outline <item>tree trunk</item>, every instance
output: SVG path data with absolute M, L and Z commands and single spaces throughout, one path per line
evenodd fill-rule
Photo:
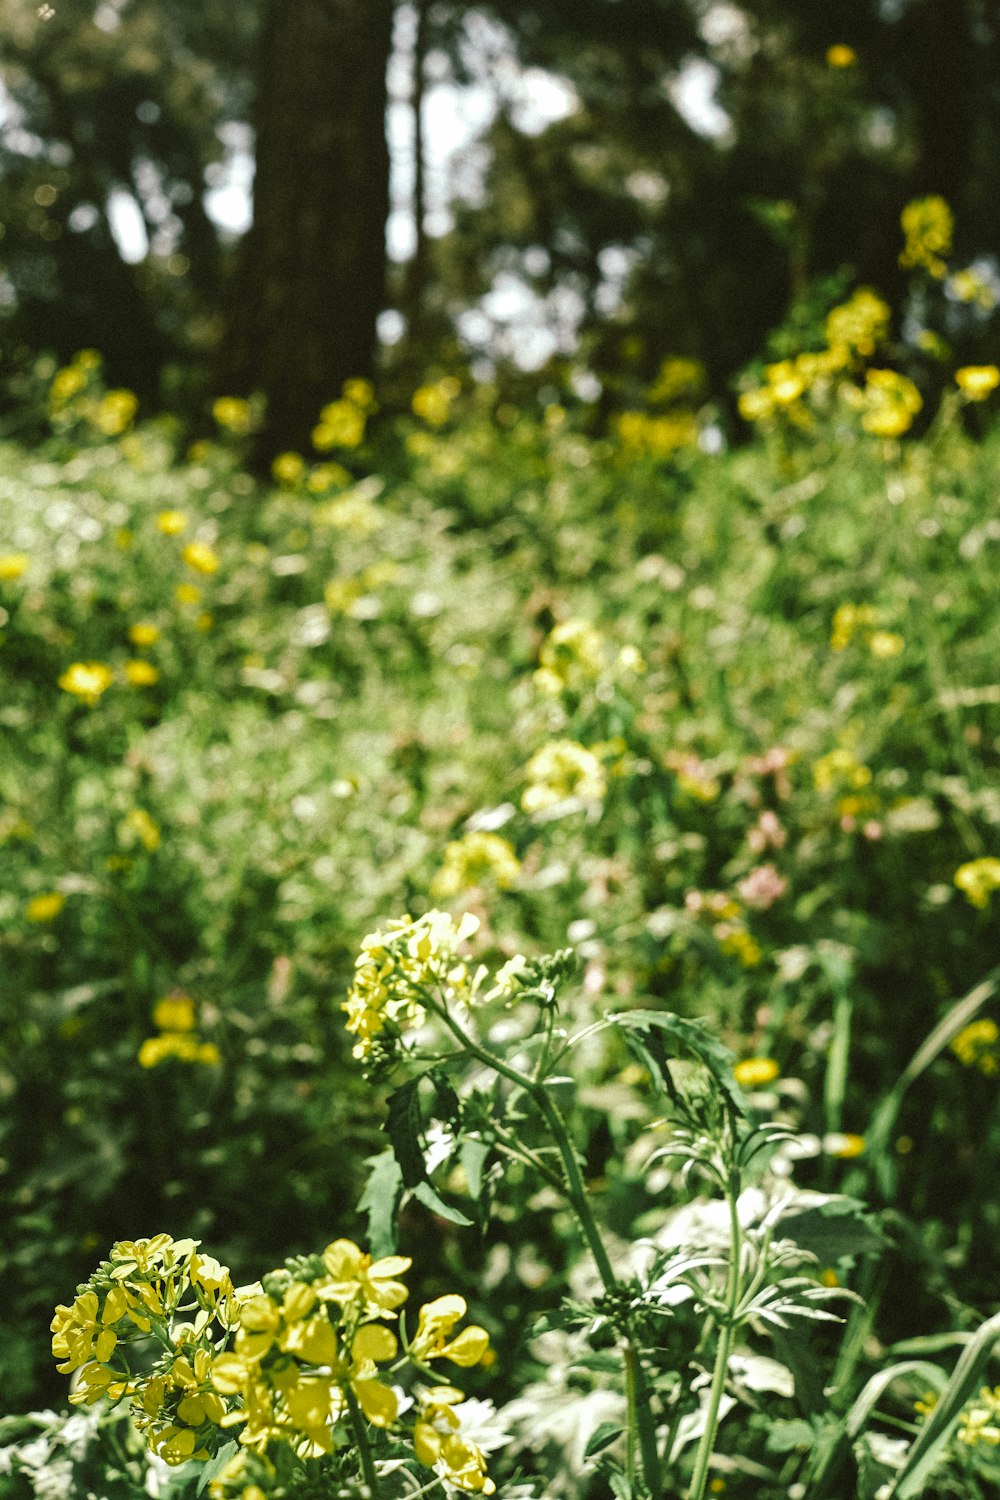
M 261 458 L 285 449 L 306 449 L 321 406 L 336 397 L 345 378 L 370 374 L 376 342 L 375 320 L 383 305 L 386 266 L 385 225 L 389 207 L 389 159 L 385 133 L 386 71 L 391 43 L 393 0 L 268 0 L 264 23 L 255 122 L 257 140 L 253 224 L 244 242 L 231 313 L 228 367 L 230 390 L 263 392 L 267 401 L 266 429 L 261 435 Z

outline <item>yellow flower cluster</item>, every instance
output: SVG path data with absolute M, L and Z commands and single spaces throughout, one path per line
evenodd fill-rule
M 436 428 L 443 427 L 449 419 L 453 404 L 462 391 L 459 380 L 452 376 L 446 376 L 438 380 L 423 385 L 415 391 L 411 400 L 411 408 L 414 414 L 430 426 Z
M 58 679 L 59 688 L 78 698 L 89 707 L 94 707 L 113 682 L 113 672 L 106 664 L 91 661 L 72 663 Z
M 623 647 L 614 658 L 606 638 L 593 626 L 582 619 L 569 619 L 556 624 L 543 643 L 539 653 L 540 665 L 533 675 L 533 682 L 537 690 L 548 696 L 557 697 L 566 692 L 579 693 L 610 674 L 644 673 L 646 665 L 638 649 L 630 645 Z
M 987 1076 L 996 1075 L 1000 1069 L 1000 1028 L 992 1018 L 981 1018 L 966 1025 L 950 1043 L 950 1049 L 964 1066 L 976 1068 Z
M 825 325 L 827 348 L 817 351 L 807 351 L 765 366 L 765 385 L 741 393 L 738 409 L 746 420 L 767 423 L 780 414 L 797 427 L 808 428 L 813 420 L 805 400 L 820 404 L 832 393 L 842 387 L 856 391 L 847 377 L 859 359 L 869 359 L 888 333 L 891 314 L 888 306 L 872 289 L 861 287 L 844 303 L 830 310 Z
M 994 1447 L 1000 1445 L 1000 1386 L 992 1388 L 986 1387 L 981 1388 L 978 1399 L 963 1411 L 956 1434 L 958 1441 L 969 1446 L 974 1446 L 981 1443 Z
M 966 366 L 955 371 L 955 380 L 961 393 L 967 401 L 983 401 L 1000 385 L 1000 369 L 995 364 L 985 366 Z
M 212 415 L 217 425 L 234 436 L 240 437 L 247 436 L 254 428 L 254 415 L 250 403 L 241 397 L 225 396 L 216 399 L 212 406 Z
M 993 891 L 1000 888 L 1000 859 L 993 857 L 981 857 L 963 864 L 955 871 L 954 883 L 963 893 L 971 905 L 980 909 L 985 909 L 989 903 L 990 897 Z
M 877 613 L 873 606 L 857 605 L 848 602 L 837 606 L 833 620 L 830 641 L 832 651 L 841 652 L 850 645 L 857 632 L 861 632 L 870 653 L 877 658 L 884 659 L 898 656 L 905 648 L 905 639 L 896 632 L 874 629 L 877 619 Z
M 352 379 L 343 384 L 341 397 L 321 408 L 318 425 L 312 431 L 312 441 L 315 448 L 324 452 L 335 448 L 350 449 L 358 447 L 364 440 L 368 418 L 377 408 L 372 385 L 364 380 Z
M 210 1256 L 200 1254 L 197 1242 L 159 1234 L 150 1239 L 119 1242 L 70 1305 L 59 1305 L 52 1322 L 52 1347 L 61 1373 L 78 1373 L 70 1401 L 89 1405 L 104 1397 L 114 1401 L 129 1397 L 136 1421 L 152 1450 L 173 1465 L 191 1458 L 208 1459 L 212 1430 L 226 1410 L 211 1380 L 213 1337 L 237 1324 L 238 1304 L 229 1272 Z M 127 1344 L 152 1333 L 167 1350 L 148 1375 L 135 1375 L 125 1354 Z
M 153 1020 L 160 1033 L 143 1041 L 137 1058 L 142 1067 L 150 1069 L 170 1059 L 180 1062 L 215 1067 L 221 1060 L 219 1049 L 214 1043 L 202 1042 L 196 1034 L 197 1016 L 194 1001 L 187 995 L 176 993 L 159 1000 L 153 1010 Z
M 861 423 L 864 430 L 876 436 L 893 438 L 900 437 L 908 431 L 923 405 L 922 398 L 916 386 L 908 377 L 889 369 L 869 369 L 866 373 L 866 382 L 860 393 Z
M 458 950 L 479 928 L 478 918 L 467 913 L 456 922 L 445 912 L 433 910 L 416 919 L 405 916 L 390 921 L 385 930 L 365 936 L 356 965 L 353 985 L 342 1007 L 347 1016 L 346 1029 L 358 1038 L 352 1051 L 355 1058 L 367 1059 L 378 1041 L 391 1039 L 406 1029 L 417 1029 L 426 1022 L 428 991 L 433 991 L 447 1004 L 473 1001 L 482 977 L 481 969 L 470 977 L 466 963 L 459 957 Z
M 54 1351 L 61 1373 L 79 1373 L 71 1399 L 78 1403 L 129 1398 L 134 1417 L 150 1448 L 169 1464 L 209 1459 L 227 1429 L 238 1428 L 244 1454 L 229 1462 L 213 1484 L 212 1496 L 230 1493 L 230 1484 L 248 1475 L 246 1454 L 264 1461 L 272 1443 L 288 1442 L 303 1459 L 329 1453 L 348 1442 L 347 1419 L 386 1429 L 396 1422 L 401 1406 L 385 1365 L 418 1376 L 439 1358 L 465 1368 L 478 1363 L 488 1354 L 489 1334 L 474 1324 L 454 1333 L 468 1308 L 460 1296 L 444 1296 L 420 1308 L 415 1334 L 407 1346 L 388 1325 L 409 1295 L 401 1276 L 411 1267 L 409 1257 L 389 1256 L 375 1261 L 350 1240 L 336 1239 L 320 1255 L 300 1258 L 253 1286 L 236 1291 L 227 1269 L 199 1250 L 198 1242 L 158 1235 L 151 1239 L 118 1243 L 71 1305 L 58 1307 L 52 1323 Z M 492 1494 L 482 1450 L 462 1436 L 456 1407 L 464 1398 L 453 1386 L 417 1390 L 413 1442 L 418 1459 L 456 1489 Z M 126 1349 L 151 1335 L 162 1352 L 147 1372 L 137 1375 Z
M 567 690 L 579 691 L 585 686 L 599 679 L 605 669 L 607 652 L 605 638 L 597 629 L 584 620 L 570 619 L 556 624 L 543 643 L 539 655 L 540 665 L 533 675 L 534 685 L 543 693 L 556 696 Z
M 857 760 L 853 753 L 845 747 L 838 747 L 814 762 L 812 770 L 814 786 L 821 793 L 846 788 L 856 791 L 868 786 L 873 778 L 870 768 Z
M 448 900 L 463 891 L 491 883 L 500 890 L 510 890 L 517 882 L 522 867 L 510 843 L 499 835 L 485 831 L 470 831 L 458 840 L 450 842 L 445 846 L 442 866 L 432 881 L 431 894 L 434 900 Z
M 855 355 L 865 358 L 870 358 L 888 335 L 891 315 L 889 305 L 870 288 L 862 287 L 855 290 L 847 301 L 833 308 L 826 318 L 825 331 L 829 350 L 845 364 Z
M 622 446 L 630 455 L 666 459 L 681 449 L 696 446 L 699 438 L 698 420 L 692 412 L 678 410 L 662 414 L 651 414 L 638 411 L 623 412 L 616 418 L 615 425 Z
M 954 227 L 953 215 L 945 199 L 937 194 L 913 200 L 904 207 L 901 217 L 901 224 L 905 238 L 905 246 L 899 258 L 900 265 L 906 269 L 925 269 L 934 279 L 942 279 L 947 272 L 946 258 L 951 252 Z
M 595 754 L 579 743 L 565 738 L 548 742 L 532 757 L 526 768 L 526 785 L 521 798 L 521 807 L 528 813 L 544 812 L 563 803 L 596 804 L 602 802 L 607 790 L 605 770 Z

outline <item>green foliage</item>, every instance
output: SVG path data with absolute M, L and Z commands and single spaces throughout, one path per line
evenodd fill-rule
M 934 1484 L 943 1495 L 986 1496 L 994 1480 L 989 1375 L 999 1237 L 988 1181 L 997 1164 L 995 969 L 998 719 L 994 493 L 998 435 L 967 436 L 956 402 L 945 401 L 925 438 L 872 437 L 845 410 L 817 411 L 813 430 L 710 456 L 689 443 L 666 455 L 594 431 L 588 410 L 511 404 L 462 388 L 325 464 L 286 460 L 277 487 L 260 489 L 233 459 L 243 412 L 225 408 L 229 437 L 176 459 L 169 422 L 140 427 L 87 359 L 48 396 L 56 429 L 43 448 L 0 448 L 0 913 L 4 1393 L 11 1411 L 62 1399 L 48 1365 L 44 1326 L 111 1243 L 164 1231 L 205 1240 L 242 1281 L 364 1226 L 374 1255 L 411 1254 L 421 1297 L 459 1290 L 498 1354 L 469 1380 L 510 1440 L 489 1465 L 503 1494 L 588 1497 L 656 1490 L 649 1431 L 664 1454 L 664 1500 L 721 1477 L 732 1495 L 777 1500 L 800 1482 L 812 1498 Z M 138 1451 L 124 1439 L 113 1483 L 132 1486 Z M 31 1493 L 22 1460 L 3 1457 L 12 1498 Z M 33 1441 L 28 1417 L 3 1431 L 4 1455 Z M 115 1419 L 96 1434 L 96 1463 L 111 1465 Z M 441 959 L 428 980 L 421 933 Z M 466 911 L 463 943 L 441 936 Z

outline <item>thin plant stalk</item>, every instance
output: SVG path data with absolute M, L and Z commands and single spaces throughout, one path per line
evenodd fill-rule
M 727 1189 L 730 1223 L 730 1255 L 726 1292 L 726 1316 L 721 1322 L 704 1427 L 696 1454 L 688 1500 L 703 1500 L 708 1482 L 710 1464 L 719 1425 L 721 1405 L 735 1331 L 736 1319 L 742 1293 L 742 1232 L 739 1220 L 738 1201 L 741 1186 L 738 1172 L 731 1170 Z

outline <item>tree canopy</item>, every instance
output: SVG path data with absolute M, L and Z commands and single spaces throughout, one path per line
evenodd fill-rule
M 991 183 L 1000 140 L 1000 18 L 985 0 L 849 0 L 836 7 L 804 7 L 789 0 L 495 0 L 472 7 L 436 0 L 357 5 L 350 0 L 251 0 L 237 8 L 211 0 L 62 0 L 50 5 L 0 0 L 0 357 L 7 372 L 36 351 L 100 347 L 113 378 L 162 400 L 164 372 L 179 372 L 188 391 L 261 389 L 269 399 L 274 443 L 306 441 L 309 415 L 347 376 L 372 372 L 377 314 L 393 305 L 409 333 L 393 356 L 416 365 L 482 353 L 504 359 L 489 317 L 491 291 L 511 283 L 536 296 L 544 317 L 563 324 L 561 340 L 608 385 L 648 378 L 667 352 L 700 359 L 717 396 L 798 298 L 842 267 L 891 293 L 898 276 L 898 212 L 916 194 L 945 193 L 956 212 L 961 248 L 970 255 L 990 251 L 1000 237 L 1000 203 Z M 414 249 L 408 267 L 386 267 L 384 229 L 389 207 L 385 77 L 389 63 L 409 74 L 409 104 L 420 113 L 431 81 L 491 94 L 490 119 L 457 176 L 447 225 L 429 222 L 425 199 L 426 120 L 421 118 L 411 211 Z M 205 196 L 219 180 L 234 130 L 256 145 L 255 224 L 242 245 L 210 218 Z M 549 122 L 518 107 L 510 70 L 529 80 L 551 74 L 564 85 L 568 110 Z M 406 15 L 410 44 L 393 57 L 393 19 Z M 499 40 L 494 55 L 476 43 L 477 29 Z

